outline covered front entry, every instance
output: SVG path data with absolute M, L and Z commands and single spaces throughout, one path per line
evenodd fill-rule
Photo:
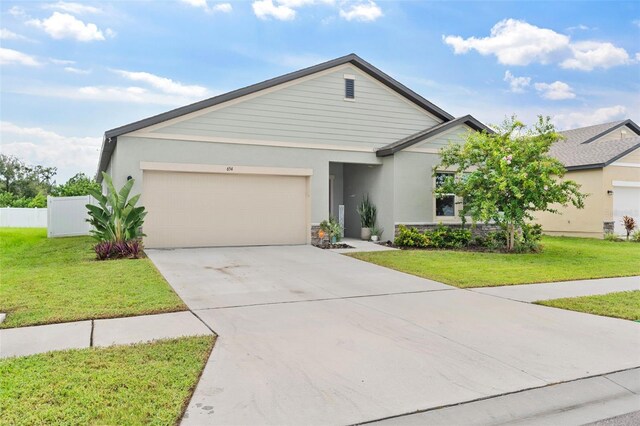
M 308 173 L 299 169 L 271 169 L 233 166 L 177 165 L 167 166 L 147 164 L 143 173 L 143 203 L 148 211 L 143 230 L 146 234 L 145 245 L 150 248 L 232 246 L 307 244 L 309 236 Z

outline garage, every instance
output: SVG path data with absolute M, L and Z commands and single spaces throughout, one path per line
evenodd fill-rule
M 308 183 L 310 171 L 303 169 L 285 169 L 250 167 L 143 163 L 143 204 L 148 212 L 144 226 L 145 246 L 151 248 L 236 246 L 307 244 L 309 237 L 309 210 Z
M 636 221 L 640 220 L 640 182 L 614 181 L 613 184 L 613 216 L 615 233 L 622 235 L 626 235 L 626 231 L 622 223 L 623 216 L 628 216 L 633 217 Z

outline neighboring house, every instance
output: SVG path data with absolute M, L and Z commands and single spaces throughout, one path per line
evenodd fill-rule
M 591 237 L 601 237 L 608 232 L 626 234 L 621 220 L 624 215 L 631 216 L 640 224 L 640 127 L 630 119 L 560 132 L 566 139 L 555 142 L 549 153 L 560 160 L 568 170 L 565 178 L 573 180 L 582 185 L 581 191 L 588 194 L 583 211 L 572 206 L 560 207 L 561 215 L 548 213 L 538 214 L 537 218 L 546 233 L 554 235 L 561 235 Z
M 432 176 L 433 168 L 439 161 L 438 150 L 450 141 L 461 142 L 469 131 L 491 130 L 471 116 L 454 117 L 355 55 L 351 54 L 105 132 L 98 170 L 111 174 L 117 187 L 130 178 L 135 178 L 134 193 L 142 192 L 141 202 L 149 210 L 144 227 L 146 247 L 178 247 L 295 244 L 308 244 L 316 237 L 319 223 L 331 215 L 339 218 L 342 209 L 346 237 L 360 236 L 360 223 L 355 207 L 366 193 L 378 208 L 378 225 L 384 228 L 383 239 L 392 239 L 399 223 L 426 226 L 440 222 L 457 223 L 459 206 L 453 196 L 435 200 L 432 190 L 437 180 Z

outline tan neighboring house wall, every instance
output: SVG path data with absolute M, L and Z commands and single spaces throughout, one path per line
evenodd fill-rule
M 573 180 L 581 185 L 581 192 L 589 194 L 585 202 L 585 209 L 578 209 L 571 205 L 566 207 L 560 206 L 555 206 L 561 214 L 555 214 L 547 212 L 536 214 L 536 222 L 542 225 L 544 232 L 550 235 L 555 235 L 602 238 L 604 234 L 604 223 L 613 221 L 613 193 L 615 193 L 614 181 L 631 182 L 640 182 L 640 148 L 626 156 L 601 169 L 595 169 L 571 171 L 566 173 L 565 179 Z
M 556 204 L 552 207 L 558 209 L 559 214 L 547 212 L 537 213 L 536 222 L 542 225 L 544 232 L 550 235 L 557 235 L 601 238 L 603 233 L 603 219 L 607 210 L 611 216 L 612 204 L 612 197 L 607 195 L 603 180 L 603 169 L 593 169 L 568 172 L 565 176 L 565 180 L 573 180 L 581 185 L 581 192 L 589 194 L 586 200 L 584 209 L 578 209 L 572 205 L 565 207 Z

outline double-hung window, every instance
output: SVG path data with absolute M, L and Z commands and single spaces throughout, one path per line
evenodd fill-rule
M 455 194 L 445 194 L 437 196 L 435 201 L 436 207 L 436 217 L 455 217 Z M 450 178 L 456 176 L 451 172 L 437 172 L 435 178 L 435 185 L 437 189 L 442 186 L 447 178 Z

